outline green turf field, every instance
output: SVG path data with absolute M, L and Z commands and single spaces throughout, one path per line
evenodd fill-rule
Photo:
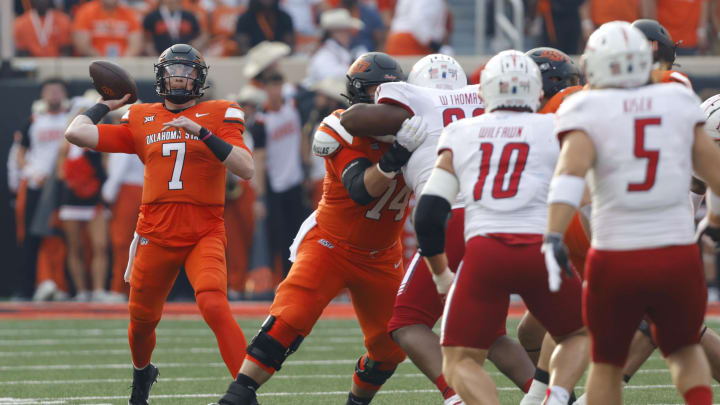
M 125 320 L 2 320 L 0 324 L 0 404 L 126 404 L 131 382 L 130 359 L 127 343 Z M 274 378 L 259 391 L 261 405 L 284 404 L 344 404 L 355 361 L 363 353 L 362 338 L 356 320 L 329 320 L 319 322 L 314 331 Z M 216 401 L 226 388 L 230 378 L 219 355 L 211 332 L 201 320 L 163 320 L 158 329 L 158 343 L 152 360 L 160 369 L 160 378 L 152 391 L 151 404 L 205 404 Z M 669 375 L 660 356 L 655 354 L 625 390 L 625 404 L 681 404 L 682 400 L 674 391 Z M 433 386 L 409 361 L 402 365 L 376 398 L 373 404 L 442 404 L 441 398 Z M 502 404 L 518 404 L 522 393 L 488 363 L 487 367 L 496 379 Z M 261 319 L 240 321 L 249 339 L 258 330 Z M 514 334 L 517 321 L 509 321 L 508 331 Z M 711 321 L 710 326 L 720 329 L 720 321 Z M 715 397 L 720 400 L 720 389 L 715 385 Z

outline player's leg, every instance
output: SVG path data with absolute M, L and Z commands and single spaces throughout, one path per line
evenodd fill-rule
M 259 332 L 247 348 L 247 356 L 243 362 L 237 377 L 219 403 L 223 405 L 251 405 L 256 403 L 255 391 L 270 378 L 276 371 L 281 369 L 283 363 L 288 356 L 297 350 L 302 341 L 310 332 L 325 307 L 345 285 L 345 279 L 337 263 L 337 257 L 344 253 L 339 246 L 332 250 L 319 242 L 323 235 L 315 228 L 308 233 L 299 248 L 296 260 L 287 278 L 279 285 L 270 311 L 270 315 L 264 322 Z
M 720 336 L 712 329 L 703 324 L 701 331 L 701 338 L 700 343 L 710 364 L 713 379 L 720 382 Z
M 596 251 L 591 249 L 588 255 L 585 286 L 583 292 L 583 313 L 592 341 L 592 363 L 588 377 L 586 389 L 587 405 L 622 404 L 622 369 L 626 362 L 631 342 L 644 313 L 645 307 L 644 299 L 645 283 L 640 277 L 635 276 L 638 260 L 632 260 L 632 256 L 625 252 Z
M 245 350 L 247 345 L 244 334 L 232 315 L 226 295 L 227 283 L 224 228 L 199 240 L 187 257 L 185 264 L 187 276 L 194 290 L 197 304 L 204 319 L 215 335 L 221 355 L 232 377 L 236 377 L 246 353 Z
M 507 377 L 523 392 L 527 392 L 533 380 L 534 368 L 532 363 L 526 352 L 519 342 L 507 336 L 503 329 L 503 334 L 495 340 L 489 349 L 487 358 Z
M 550 293 L 547 287 L 547 276 L 543 257 L 535 243 L 516 247 L 517 264 L 522 273 L 516 288 L 533 314 L 547 329 L 557 344 L 549 363 L 550 381 L 546 404 L 567 404 L 574 387 L 587 368 L 589 348 L 589 341 L 587 332 L 583 326 L 581 309 L 582 289 L 579 276 L 564 279 L 561 290 L 556 293 Z
M 491 238 L 476 237 L 468 241 L 463 265 L 456 276 L 456 280 L 448 295 L 443 318 L 441 343 L 443 348 L 443 374 L 467 404 L 499 404 L 497 393 L 493 382 L 483 367 L 489 349 L 505 326 L 510 292 L 509 286 L 514 281 L 508 279 L 506 270 L 510 270 L 512 263 L 505 267 L 503 261 L 508 258 L 507 246 Z
M 396 295 L 392 318 L 388 324 L 388 331 L 393 339 L 403 350 L 412 361 L 436 386 L 446 401 L 456 396 L 455 391 L 449 387 L 442 373 L 442 353 L 438 335 L 431 330 L 443 313 L 443 302 L 431 277 L 430 271 L 420 255 L 415 252 Z M 463 232 L 464 226 L 464 209 L 454 209 L 447 227 L 445 248 L 450 269 L 456 271 L 463 257 L 465 244 Z
M 704 317 L 706 302 L 706 287 L 697 245 L 688 245 L 656 249 L 652 253 L 656 263 L 647 270 L 657 275 L 653 286 L 656 293 L 652 298 L 648 313 L 653 323 L 654 338 L 665 358 L 678 391 L 685 397 L 686 405 L 707 405 L 712 403 L 712 391 L 710 385 L 710 367 L 704 352 L 699 344 L 701 327 Z
M 394 372 L 398 364 L 406 358 L 402 350 L 391 338 L 387 331 L 388 323 L 392 316 L 395 297 L 401 282 L 402 274 L 400 266 L 395 267 L 402 259 L 401 245 L 394 249 L 371 257 L 356 255 L 347 259 L 345 271 L 348 276 L 348 286 L 355 311 L 364 336 L 364 341 L 367 352 L 357 362 L 347 403 L 351 405 L 369 404 L 376 393 Z
M 537 365 L 544 339 L 546 334 L 546 330 L 538 320 L 528 311 L 526 311 L 517 327 L 517 335 L 520 343 L 526 351 L 534 365 Z
M 519 405 L 541 405 L 547 394 L 547 390 L 550 384 L 550 359 L 556 347 L 556 343 L 548 333 L 546 332 L 541 345 L 540 355 L 536 366 L 531 384 L 526 394 L 521 401 Z M 571 391 L 570 404 L 575 400 Z M 530 315 L 533 319 L 537 319 L 534 316 Z
M 466 404 L 489 405 L 500 405 L 497 389 L 495 385 L 488 373 L 484 370 L 483 366 L 484 362 L 487 357 L 487 350 L 465 347 L 458 347 L 451 346 L 442 348 L 443 358 L 443 368 L 449 380 L 456 386 L 458 391 Z
M 158 374 L 157 368 L 149 362 L 156 343 L 156 336 L 155 329 L 161 317 L 163 306 L 178 273 L 179 268 L 188 250 L 183 248 L 166 248 L 155 244 L 141 237 L 133 263 L 131 273 L 129 303 L 128 307 L 130 318 L 128 329 L 128 336 L 132 360 L 134 368 L 133 377 L 133 388 L 129 404 L 146 404 L 150 389 Z

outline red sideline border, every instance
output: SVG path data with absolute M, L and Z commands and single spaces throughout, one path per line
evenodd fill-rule
M 28 303 L 6 302 L 0 304 L 0 320 L 49 319 L 128 319 L 127 303 L 111 304 L 87 303 Z M 267 316 L 271 302 L 234 302 L 230 304 L 234 316 L 242 318 L 261 318 Z M 177 303 L 173 302 L 165 304 L 163 316 L 167 318 L 180 318 L 195 317 L 200 318 L 200 314 L 194 302 Z M 355 315 L 351 303 L 332 303 L 323 311 L 322 319 L 354 319 Z M 523 315 L 526 309 L 522 302 L 514 302 L 510 304 L 508 315 L 512 318 L 517 318 Z M 710 317 L 720 317 L 720 303 L 708 303 L 706 315 Z

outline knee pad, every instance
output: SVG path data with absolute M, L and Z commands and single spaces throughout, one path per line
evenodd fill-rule
M 383 370 L 381 368 L 384 364 L 386 367 L 389 363 L 383 363 L 371 360 L 367 355 L 363 355 L 356 364 L 355 373 L 356 377 L 361 381 L 367 384 L 379 387 L 383 385 L 393 374 L 398 366 L 394 365 L 391 369 Z
M 298 334 L 297 336 L 287 348 L 272 336 L 269 333 L 276 321 L 275 317 L 271 315 L 263 323 L 259 332 L 252 340 L 250 344 L 247 348 L 247 354 L 251 356 L 265 366 L 280 370 L 283 363 L 288 356 L 295 352 L 302 342 L 304 337 Z

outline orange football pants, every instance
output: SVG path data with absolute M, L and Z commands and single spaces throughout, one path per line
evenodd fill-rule
M 580 214 L 576 212 L 571 221 L 567 229 L 564 237 L 564 241 L 568 249 L 569 259 L 582 278 L 584 277 L 585 260 L 590 247 L 590 243 L 584 229 L 579 216 Z
M 244 292 L 245 290 L 246 275 L 249 264 L 249 254 L 253 239 L 254 225 L 254 218 L 253 207 L 255 199 L 255 192 L 250 183 L 246 181 L 240 181 L 237 187 L 242 187 L 242 193 L 238 198 L 225 201 L 224 219 L 228 243 L 232 248 L 227 251 L 227 269 L 228 281 L 230 289 L 235 291 Z
M 128 295 L 128 287 L 123 278 L 128 261 L 129 249 L 133 238 L 133 234 L 135 229 L 142 197 L 142 185 L 123 184 L 119 189 L 116 200 L 112 207 L 112 218 L 110 224 L 110 237 L 112 246 L 113 258 L 111 278 L 111 291 Z
M 216 231 L 203 237 L 194 246 L 178 247 L 167 247 L 158 245 L 142 237 L 139 241 L 131 272 L 129 304 L 130 322 L 128 332 L 131 352 L 134 365 L 139 368 L 146 366 L 149 362 L 156 342 L 155 328 L 161 317 L 164 304 L 182 265 L 194 290 L 197 303 L 203 318 L 214 332 L 222 356 L 233 379 L 237 374 L 245 355 L 246 341 L 243 333 L 232 315 L 226 295 L 227 282 L 225 254 L 226 243 L 224 224 Z
M 299 247 L 297 257 L 287 277 L 279 286 L 269 313 L 289 327 L 285 329 L 294 336 L 280 337 L 279 341 L 293 341 L 298 335 L 307 336 L 329 302 L 345 287 L 349 290 L 355 312 L 364 335 L 364 343 L 371 360 L 396 364 L 404 361 L 405 355 L 399 346 L 392 341 L 387 331 L 387 325 L 392 315 L 395 297 L 403 276 L 402 249 L 400 243 L 386 250 L 373 252 L 350 248 L 330 238 L 315 226 L 307 235 Z

